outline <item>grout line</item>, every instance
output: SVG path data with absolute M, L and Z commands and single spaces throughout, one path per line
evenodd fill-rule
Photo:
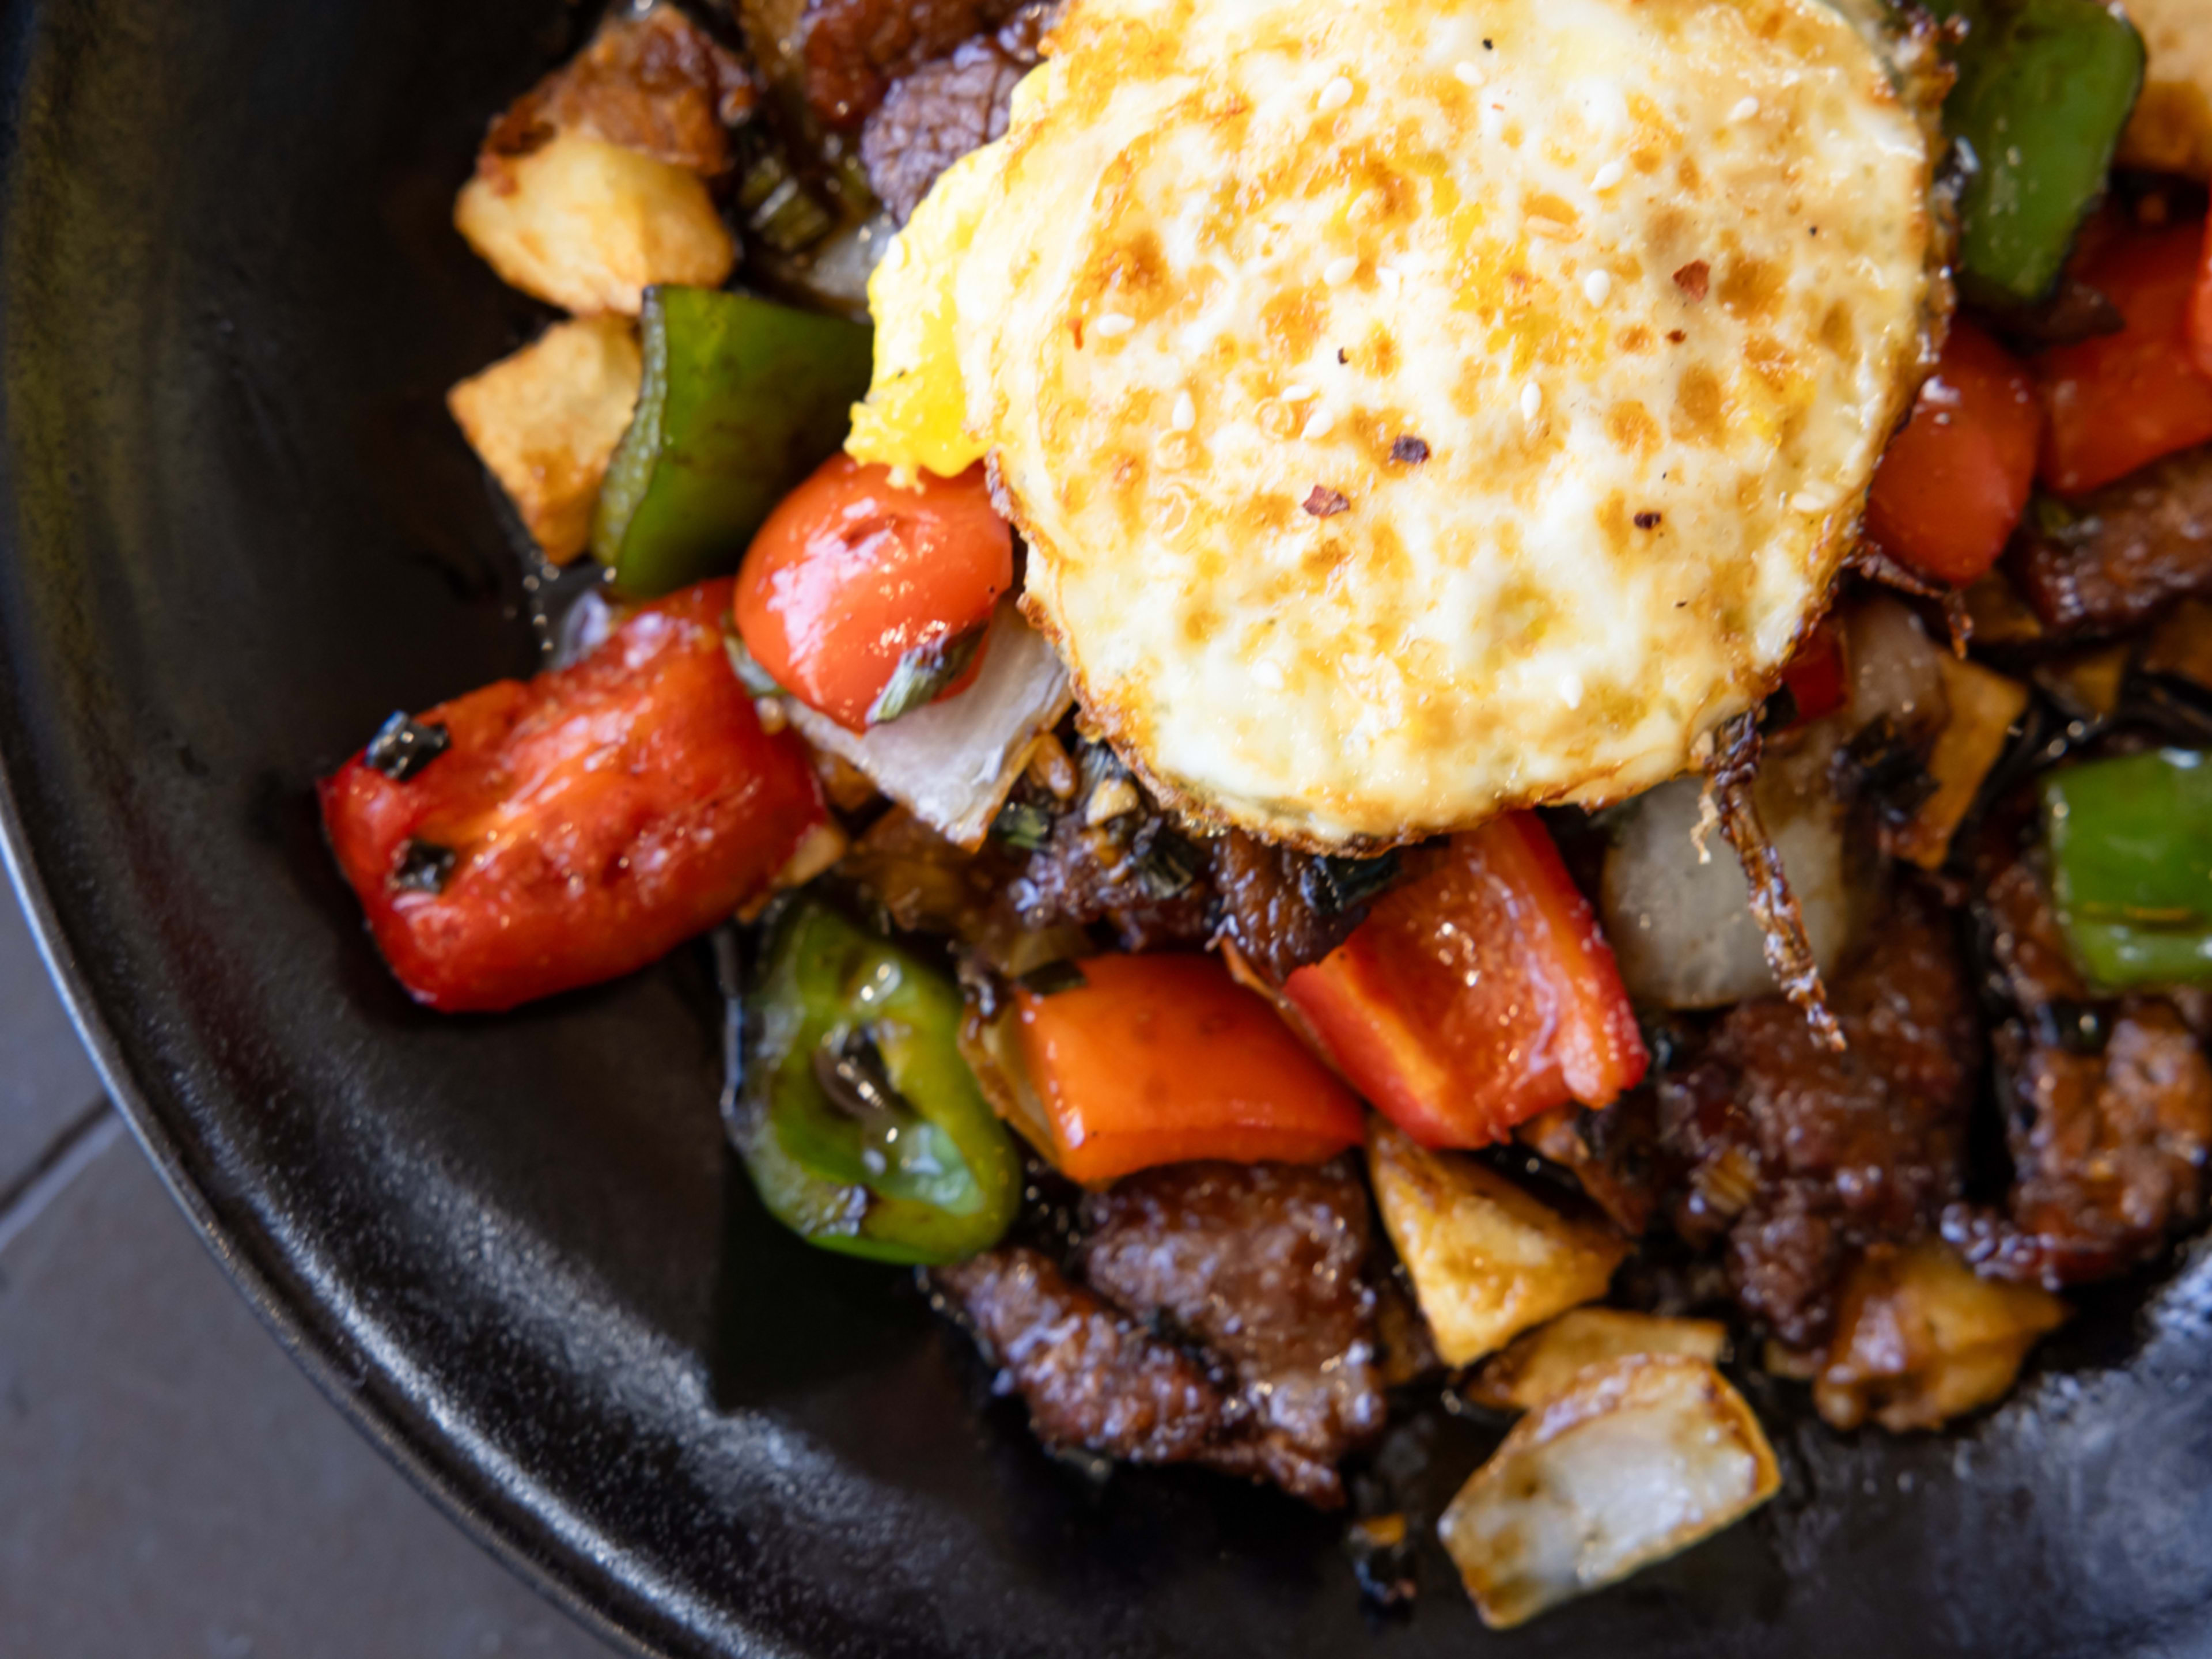
M 59 1133 L 23 1176 L 0 1191 L 0 1253 L 3 1253 L 74 1179 L 125 1134 L 126 1129 L 120 1116 L 105 1098 L 95 1101 Z

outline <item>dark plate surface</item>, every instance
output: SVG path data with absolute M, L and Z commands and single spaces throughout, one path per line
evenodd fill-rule
M 526 596 L 483 483 L 439 406 L 443 386 L 519 341 L 533 317 L 467 258 L 445 219 L 483 118 L 565 46 L 576 21 L 556 0 L 70 0 L 0 12 L 0 730 L 11 848 L 49 949 L 118 1097 L 216 1253 L 330 1395 L 424 1485 L 542 1582 L 655 1651 L 870 1655 L 1585 1655 L 2173 1654 L 2212 1650 L 2212 1263 L 2097 1304 L 2010 1406 L 1960 1437 L 1834 1438 L 1780 1390 L 1752 1379 L 1789 1471 L 1784 1495 L 1753 1523 L 1509 1639 L 1483 1635 L 1432 1548 L 1410 1622 L 1364 1616 L 1332 1522 L 1208 1476 L 1124 1474 L 1101 1489 L 1041 1454 L 981 1370 L 899 1276 L 808 1251 L 767 1224 L 720 1146 L 711 977 L 695 952 L 631 981 L 495 1022 L 416 1012 L 382 975 L 319 842 L 308 787 L 384 715 L 532 665 Z M 1473 1466 L 1483 1434 L 1431 1418 L 1405 1437 L 1431 1441 L 1437 1495 Z

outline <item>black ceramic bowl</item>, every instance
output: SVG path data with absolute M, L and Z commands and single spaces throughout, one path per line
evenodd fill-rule
M 1413 1618 L 1376 1622 L 1361 1611 L 1334 1522 L 1200 1474 L 1122 1472 L 1102 1486 L 1048 1457 L 900 1275 L 808 1250 L 769 1224 L 726 1162 L 716 1125 L 716 1003 L 699 956 L 496 1021 L 423 1015 L 385 976 L 319 842 L 309 787 L 395 707 L 418 707 L 534 662 L 527 599 L 492 500 L 440 404 L 444 386 L 513 346 L 537 319 L 465 253 L 446 217 L 484 119 L 568 46 L 579 20 L 557 0 L 53 0 L 0 12 L 0 748 L 9 848 L 54 963 L 115 1093 L 214 1251 L 328 1395 L 425 1488 L 536 1582 L 650 1652 L 846 1655 L 1602 1655 L 2178 1654 L 2212 1650 L 2212 1264 L 2098 1301 L 2002 1412 L 1950 1437 L 1831 1437 L 1785 1393 L 1748 1379 L 1786 1463 L 1784 1493 L 1748 1525 L 1508 1638 L 1482 1633 L 1432 1546 Z M 1424 1418 L 1389 1454 L 1429 1453 L 1432 1493 L 1447 1494 L 1482 1449 L 1474 1429 Z

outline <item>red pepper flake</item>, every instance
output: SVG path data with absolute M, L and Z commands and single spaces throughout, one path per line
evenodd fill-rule
M 1683 343 L 1686 338 L 1686 331 L 1679 330 L 1669 331 L 1667 337 L 1670 343 L 1679 344 Z
M 1317 518 L 1326 518 L 1348 511 L 1350 501 L 1340 492 L 1317 483 L 1303 503 L 1304 511 Z
M 1657 510 L 1638 511 L 1633 516 L 1633 523 L 1638 529 L 1646 531 L 1656 528 L 1662 523 L 1662 514 Z
M 1710 285 L 1710 267 L 1707 262 L 1699 260 L 1688 264 L 1673 272 L 1673 282 L 1693 301 L 1702 301 L 1708 295 Z
M 1389 458 L 1394 462 L 1409 465 L 1419 465 L 1430 459 L 1431 450 L 1425 441 L 1415 434 L 1401 434 L 1393 442 Z

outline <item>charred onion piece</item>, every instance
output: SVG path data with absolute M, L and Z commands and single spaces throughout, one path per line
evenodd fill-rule
M 1778 854 L 1766 834 L 1752 789 L 1763 748 L 1755 713 L 1740 715 L 1721 729 L 1709 786 L 1718 810 L 1721 830 L 1743 865 L 1753 915 L 1762 933 L 1766 959 L 1782 991 L 1804 1014 L 1821 1042 L 1839 1052 L 1846 1046 L 1843 1032 L 1827 1006 L 1825 988 L 1802 917 Z

